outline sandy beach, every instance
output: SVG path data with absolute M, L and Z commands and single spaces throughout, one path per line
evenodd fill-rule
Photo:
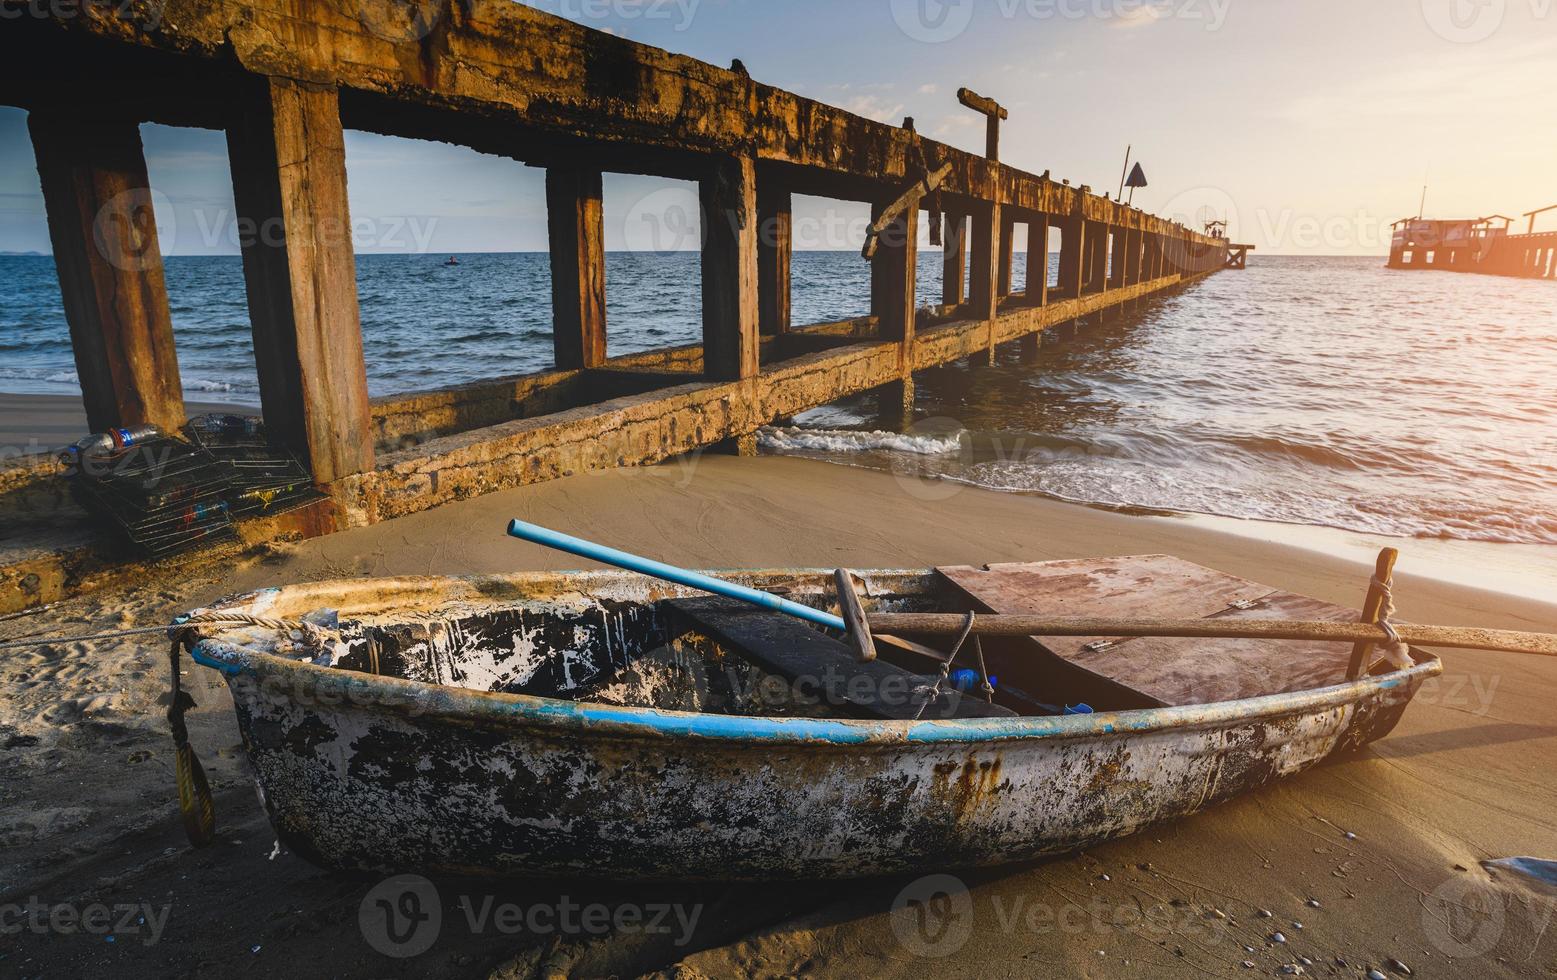
M 89 432 L 84 408 L 78 395 L 0 393 L 0 465 L 14 456 L 47 452 L 73 444 Z M 230 410 L 251 413 L 255 408 L 237 408 L 223 403 L 188 401 L 185 406 L 190 416 Z
M 1545 976 L 1557 969 L 1557 942 L 1546 928 L 1557 900 L 1481 863 L 1521 855 L 1552 857 L 1557 797 L 1548 777 L 1557 758 L 1557 662 L 1496 654 L 1453 654 L 1393 735 L 1373 749 L 1192 818 L 1080 855 L 1032 866 L 965 875 L 969 930 L 928 951 L 894 903 L 914 881 L 898 879 L 820 886 L 636 889 L 579 882 L 523 883 L 495 892 L 490 885 L 438 882 L 447 909 L 438 945 L 418 960 L 399 961 L 375 954 L 358 929 L 358 907 L 376 881 L 329 875 L 278 848 L 254 796 L 226 690 L 209 671 L 186 666 L 186 683 L 200 706 L 191 716 L 192 737 L 216 788 L 220 840 L 210 851 L 190 852 L 177 819 L 170 747 L 158 699 L 166 689 L 166 647 L 157 639 L 5 652 L 0 749 L 0 904 L 75 902 L 152 909 L 151 925 L 115 938 L 18 930 L 0 937 L 0 975 L 33 976 L 108 970 L 127 977 L 239 971 L 255 976 L 294 976 L 300 962 L 337 976 L 536 976 L 543 957 L 577 975 L 859 975 L 863 965 L 886 976 L 1265 976 L 1307 958 L 1310 976 L 1360 976 L 1394 958 L 1421 976 Z M 1195 521 L 1141 517 L 795 459 L 702 456 L 485 496 L 382 525 L 283 547 L 232 567 L 195 569 L 0 622 L 0 640 L 156 624 L 224 594 L 297 581 L 407 574 L 469 574 L 578 567 L 580 563 L 504 537 L 504 522 L 515 516 L 693 567 L 894 567 L 1166 552 L 1281 588 L 1356 606 L 1368 580 L 1364 562 L 1218 531 Z M 674 901 L 703 912 L 684 945 L 605 936 L 553 946 L 548 935 L 473 932 L 469 915 L 487 899 L 515 903 Z M 1407 542 L 1398 587 L 1404 618 L 1536 630 L 1557 630 L 1557 607 L 1414 575 Z

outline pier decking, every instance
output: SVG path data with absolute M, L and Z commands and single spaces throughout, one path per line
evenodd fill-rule
M 83 3 L 48 17 L 29 12 L 0 21 L 0 101 L 28 110 L 66 312 L 91 428 L 184 422 L 184 406 L 139 124 L 152 122 L 225 131 L 240 223 L 264 232 L 244 238 L 243 260 L 265 423 L 307 461 L 328 502 L 245 530 L 243 539 L 319 534 L 416 512 L 452 500 L 600 468 L 646 464 L 708 446 L 751 452 L 760 426 L 859 392 L 878 389 L 901 418 L 912 408 L 914 372 L 960 359 L 991 360 L 1002 343 L 1033 353 L 1045 330 L 1095 318 L 1241 262 L 1247 250 L 1069 185 L 1000 164 L 997 139 L 1005 109 L 969 92 L 963 103 L 989 116 L 988 151 L 973 155 L 916 134 L 755 82 L 738 63 L 728 70 L 605 34 L 507 0 L 370 0 L 342 5 L 274 0 L 166 0 L 152 5 Z M 346 191 L 344 128 L 455 143 L 545 168 L 556 370 L 392 398 L 368 398 Z M 645 174 L 696 181 L 703 208 L 701 345 L 607 358 L 602 173 Z M 791 200 L 795 193 L 870 203 L 884 227 L 871 263 L 871 316 L 832 324 L 790 323 Z M 51 547 L 35 542 L 0 555 L 0 613 L 54 600 L 110 560 L 87 542 Z M 920 310 L 915 301 L 918 225 L 944 222 L 948 275 L 940 307 Z M 1018 293 L 1011 277 L 1015 225 L 1025 225 L 1042 271 L 1052 228 L 1061 236 L 1058 284 L 1040 272 Z M 19 495 L 51 471 L 43 458 L 12 466 L 0 489 Z

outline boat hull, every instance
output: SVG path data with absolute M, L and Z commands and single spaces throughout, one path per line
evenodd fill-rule
M 322 668 L 207 640 L 196 658 L 226 673 L 262 799 L 281 841 L 297 853 L 329 869 L 517 876 L 594 876 L 622 880 L 758 880 L 850 877 L 1017 862 L 1081 849 L 1200 811 L 1383 737 L 1395 726 L 1421 682 L 1441 669 L 1435 660 L 1395 674 L 1322 690 L 1211 705 L 1070 717 L 888 722 L 685 714 L 483 693 Z

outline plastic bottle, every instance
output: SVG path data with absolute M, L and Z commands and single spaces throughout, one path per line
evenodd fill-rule
M 130 448 L 166 436 L 159 426 L 149 424 L 133 427 L 112 429 L 109 434 L 113 441 L 115 448 L 120 449 Z
M 68 466 L 76 466 L 83 457 L 100 456 L 139 445 L 164 436 L 165 432 L 155 425 L 143 425 L 133 427 L 113 429 L 103 433 L 96 433 L 63 450 L 58 458 L 61 463 Z

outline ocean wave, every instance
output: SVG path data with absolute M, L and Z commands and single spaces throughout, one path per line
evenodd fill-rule
M 211 393 L 232 392 L 237 390 L 237 386 L 229 382 L 195 378 L 187 378 L 182 381 L 185 391 L 193 391 Z
M 854 453 L 877 451 L 891 451 L 930 456 L 952 454 L 960 451 L 964 434 L 959 432 L 942 435 L 902 434 L 882 431 L 829 430 L 786 427 L 766 427 L 759 432 L 762 446 L 780 452 L 803 452 Z

